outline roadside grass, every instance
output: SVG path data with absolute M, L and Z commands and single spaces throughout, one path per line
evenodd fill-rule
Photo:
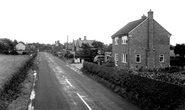
M 18 68 L 15 68 L 11 71 L 9 71 L 13 73 L 9 73 L 5 78 L 5 80 L 3 80 L 2 89 L 0 92 L 0 110 L 26 110 L 29 102 L 29 96 L 31 92 L 32 85 L 33 79 L 33 73 L 30 68 L 33 67 L 34 62 L 33 62 L 36 56 L 36 54 L 32 57 L 27 56 L 27 59 L 22 61 L 21 56 L 15 56 L 18 63 L 19 64 L 15 66 Z M 18 62 L 21 61 L 23 62 Z M 26 57 L 25 55 L 24 57 Z
M 5 82 L 11 78 L 12 74 L 16 73 L 14 72 L 19 70 L 17 69 L 19 68 L 28 60 L 30 56 L 26 55 L 0 55 L 0 91 L 2 91 L 3 86 Z
M 33 72 L 31 69 L 28 73 L 28 75 L 24 82 L 21 84 L 20 85 L 21 90 L 19 91 L 21 91 L 18 98 L 11 103 L 8 107 L 7 110 L 26 110 L 28 109 L 28 105 L 30 100 L 30 95 L 32 88 L 33 80 L 34 82 Z

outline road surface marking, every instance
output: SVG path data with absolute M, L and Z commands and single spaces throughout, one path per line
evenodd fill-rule
M 81 95 L 80 96 L 78 92 L 77 94 L 78 96 L 83 102 L 87 107 L 89 110 L 93 110 L 91 108 L 85 101 Z
M 30 101 L 31 99 L 29 106 L 28 105 L 28 110 L 34 110 L 34 108 L 32 104 L 32 101 L 35 97 L 35 93 L 34 88 L 36 80 L 36 76 L 37 74 L 35 70 L 33 76 L 34 74 L 34 80 L 32 89 L 30 97 Z
M 72 88 L 73 86 L 69 81 L 67 78 L 66 81 Z

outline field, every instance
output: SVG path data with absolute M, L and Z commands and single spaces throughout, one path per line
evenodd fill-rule
M 23 65 L 25 61 L 29 59 L 27 58 L 31 57 L 27 55 L 0 55 L 0 90 L 2 90 L 2 87 L 4 83 L 5 82 L 11 77 L 14 72 L 15 74 L 15 70 L 16 72 L 20 66 L 21 68 L 22 63 Z

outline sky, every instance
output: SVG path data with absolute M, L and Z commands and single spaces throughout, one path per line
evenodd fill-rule
M 147 17 L 147 12 L 151 9 L 154 13 L 154 19 L 172 34 L 170 41 L 171 44 L 174 45 L 178 43 L 185 43 L 185 37 L 184 33 L 185 19 L 184 13 L 185 9 L 184 2 L 183 0 L 0 0 L 0 38 L 8 38 L 12 40 L 16 39 L 16 40 L 25 42 L 26 43 L 38 42 L 48 44 L 46 43 L 53 44 L 57 39 L 62 43 L 67 42 L 67 35 L 69 43 L 74 39 L 82 38 L 83 39 L 86 35 L 88 40 L 95 40 L 103 42 L 106 44 L 108 44 L 112 42 L 111 36 L 117 31 L 129 22 L 135 20 L 140 19 L 144 13 Z

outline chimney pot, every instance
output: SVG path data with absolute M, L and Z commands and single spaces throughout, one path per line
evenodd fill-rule
M 145 14 L 142 14 L 144 15 L 140 18 L 145 19 L 146 18 Z
M 148 17 L 149 19 L 153 19 L 153 12 L 150 8 L 150 11 L 148 13 Z

